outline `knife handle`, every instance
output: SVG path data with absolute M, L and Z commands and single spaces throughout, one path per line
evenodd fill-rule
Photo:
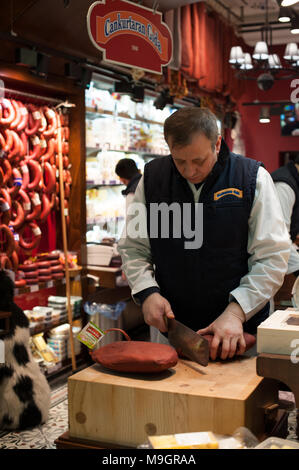
M 168 316 L 167 318 L 166 314 L 164 314 L 163 317 L 164 322 L 167 329 L 167 331 L 169 326 L 168 321 Z

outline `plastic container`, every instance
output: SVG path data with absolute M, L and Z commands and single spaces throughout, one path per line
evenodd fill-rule
M 255 447 L 255 449 L 299 449 L 299 443 L 289 440 L 287 440 L 275 437 L 270 437 Z
M 52 309 L 48 307 L 40 306 L 36 306 L 33 308 L 33 312 L 41 314 L 45 316 L 51 316 L 52 314 Z
M 121 301 L 115 304 L 103 304 L 92 302 L 94 303 L 86 302 L 84 304 L 84 309 L 86 313 L 92 316 L 96 314 L 99 314 L 104 316 L 113 320 L 117 320 L 126 306 L 126 302 Z

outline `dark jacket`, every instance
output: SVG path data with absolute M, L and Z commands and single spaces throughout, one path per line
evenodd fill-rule
M 195 330 L 206 327 L 224 311 L 229 302 L 229 293 L 239 286 L 241 278 L 248 273 L 248 222 L 255 194 L 257 173 L 260 163 L 230 152 L 223 140 L 218 160 L 205 182 L 198 202 L 203 204 L 203 245 L 198 249 L 185 249 L 185 239 L 171 237 L 167 239 L 150 237 L 150 203 L 169 203 L 178 202 L 183 210 L 182 204 L 190 203 L 194 211 L 194 196 L 187 182 L 177 170 L 171 156 L 152 161 L 144 167 L 144 184 L 148 218 L 148 230 L 156 279 L 163 296 L 170 302 L 176 318 Z M 268 316 L 269 304 L 244 325 L 244 330 L 252 333 L 256 331 L 257 325 Z
M 299 173 L 293 161 L 290 161 L 287 165 L 280 168 L 272 173 L 272 177 L 274 182 L 283 182 L 287 184 L 292 188 L 295 193 L 296 198 L 292 214 L 290 228 L 290 235 L 293 242 L 296 238 L 296 237 L 299 232 Z

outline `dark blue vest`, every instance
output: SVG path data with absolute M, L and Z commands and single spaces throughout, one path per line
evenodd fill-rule
M 144 175 L 144 184 L 147 209 L 147 224 L 156 279 L 160 287 L 161 293 L 170 303 L 176 318 L 195 330 L 206 327 L 222 313 L 229 303 L 229 293 L 239 285 L 242 277 L 248 273 L 248 257 L 247 249 L 248 235 L 248 221 L 255 194 L 257 172 L 260 162 L 231 153 L 223 140 L 220 153 L 216 164 L 206 180 L 198 202 L 203 203 L 203 243 L 200 249 L 185 249 L 185 238 L 151 238 L 150 203 L 169 203 L 178 202 L 183 210 L 182 204 L 190 203 L 194 210 L 194 196 L 187 182 L 176 169 L 171 156 L 155 159 L 145 166 Z M 269 304 L 244 325 L 244 331 L 256 332 L 257 325 L 268 316 Z

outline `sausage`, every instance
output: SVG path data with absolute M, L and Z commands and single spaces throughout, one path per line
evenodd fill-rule
M 69 199 L 70 195 L 70 185 L 69 183 L 65 183 L 64 186 L 64 194 L 66 199 Z
M 13 139 L 13 147 L 10 152 L 9 151 L 8 158 L 9 160 L 13 160 L 15 158 L 20 155 L 21 148 L 20 139 L 18 135 L 15 131 L 11 130 L 7 130 L 5 131 L 9 132 Z
M 55 265 L 50 267 L 51 272 L 52 274 L 55 273 L 59 273 L 63 272 L 63 266 L 61 264 L 57 264 Z
M 53 156 L 55 149 L 55 140 L 54 138 L 50 138 L 48 142 L 48 146 L 47 150 L 45 154 L 41 156 L 41 162 L 45 162 L 49 161 L 52 156 Z
M 44 167 L 44 182 L 46 179 L 46 185 L 44 185 L 44 189 L 46 193 L 51 194 L 54 190 L 56 183 L 56 175 L 52 166 L 47 162 L 45 162 Z
M 66 126 L 62 128 L 62 132 L 64 140 L 67 140 L 68 142 L 70 134 L 70 130 L 68 126 Z
M 10 100 L 6 99 L 3 99 L 2 101 L 2 105 L 3 109 L 7 110 L 7 117 L 3 117 L 1 119 L 1 124 L 4 125 L 10 125 L 14 120 L 16 116 L 15 110 Z M 4 112 L 3 115 L 4 116 Z
M 0 166 L 0 186 L 4 185 L 3 184 L 4 178 L 4 174 L 2 169 Z
M 23 146 L 23 154 L 21 151 L 21 156 L 24 157 L 27 155 L 28 151 L 28 138 L 25 132 L 23 130 L 20 134 L 20 140 Z
M 27 160 L 27 164 L 29 168 L 30 174 L 30 181 L 27 186 L 27 188 L 30 192 L 30 190 L 34 190 L 39 184 L 42 177 L 42 173 L 40 165 L 36 161 L 32 160 Z M 31 180 L 31 175 L 33 175 L 33 177 Z
M 41 115 L 41 125 L 38 129 L 38 131 L 41 135 L 42 134 L 46 131 L 48 123 L 43 111 L 43 110 L 42 106 L 39 110 L 39 111 Z
M 33 135 L 30 140 L 33 150 L 31 150 L 29 151 L 29 155 L 26 156 L 26 160 L 38 160 L 40 155 L 41 148 L 39 136 Z
M 9 258 L 5 255 L 0 257 L 0 265 L 2 270 L 6 269 L 11 270 L 12 270 L 12 264 Z
M 38 269 L 37 268 L 37 265 L 35 263 L 29 262 L 31 263 L 19 265 L 19 269 L 25 273 L 26 272 L 27 272 L 35 271 L 36 274 L 37 277 L 37 271 L 34 270 Z
M 12 203 L 11 219 L 9 225 L 13 227 L 16 230 L 20 228 L 24 222 L 25 218 L 25 215 L 24 210 L 21 204 L 16 200 L 15 199 Z
M 20 197 L 22 201 L 22 205 L 25 215 L 25 217 L 30 213 L 31 209 L 31 203 L 29 197 L 25 191 L 21 188 L 17 196 L 19 199 Z
M 0 247 L 1 251 L 6 253 L 7 256 L 11 256 L 14 251 L 15 251 L 16 247 L 15 240 L 12 232 L 7 225 L 1 224 L 0 227 L 0 234 L 2 235 L 0 238 Z M 6 242 L 2 242 L 2 238 L 3 234 L 6 238 Z M 3 245 L 6 245 L 6 248 L 4 249 Z
M 17 288 L 21 288 L 26 286 L 26 284 L 27 284 L 25 279 L 16 279 L 15 282 L 15 287 Z
M 48 216 L 51 210 L 51 205 L 48 196 L 45 194 L 43 194 L 42 197 L 42 211 L 39 218 L 41 222 L 44 222 Z M 54 194 L 51 196 L 55 198 Z
M 18 270 L 19 260 L 18 255 L 16 251 L 14 251 L 10 257 L 11 263 L 12 261 L 13 270 L 16 272 Z
M 14 100 L 11 100 L 11 103 L 13 107 L 15 112 L 15 116 L 14 120 L 10 123 L 10 129 L 14 129 L 20 124 L 22 116 L 20 112 L 20 110 L 18 102 Z
M 16 129 L 18 132 L 23 131 L 28 125 L 28 112 L 26 106 L 22 104 L 24 103 L 18 102 L 21 116 L 21 119 Z
M 40 137 L 40 157 L 46 153 L 48 148 L 48 145 L 46 140 L 43 136 L 42 134 Z
M 48 122 L 48 125 L 47 130 L 44 131 L 43 135 L 47 137 L 53 136 L 57 128 L 57 119 L 56 114 L 54 110 L 46 106 L 44 106 L 44 112 Z
M 29 169 L 27 165 L 24 161 L 21 161 L 20 165 L 23 176 L 22 181 L 22 189 L 25 190 L 26 190 L 28 185 L 30 181 L 30 176 Z
M 26 217 L 26 222 L 30 222 L 39 218 L 41 214 L 41 202 L 38 193 L 30 193 L 30 197 L 31 201 L 32 202 L 34 207 L 32 212 L 28 215 Z
M 52 276 L 50 275 L 48 276 L 39 276 L 39 282 L 47 282 L 52 280 Z
M 1 157 L 3 157 L 3 152 L 5 152 L 6 143 L 6 139 L 5 138 L 2 134 L 0 130 L 0 147 Z
M 41 117 L 40 113 L 38 109 L 35 105 L 29 104 L 27 108 L 29 112 L 28 123 L 27 127 L 25 129 L 26 134 L 29 136 L 33 135 L 37 133 L 38 129 L 41 125 Z
M 11 214 L 10 207 L 6 200 L 5 199 L 0 197 L 0 213 L 1 223 L 7 225 L 8 225 L 11 218 Z
M 13 142 L 13 137 L 9 129 L 5 129 L 4 133 L 5 135 L 5 142 L 4 151 L 8 153 L 9 152 L 10 152 L 13 147 L 14 141 Z
M 39 283 L 39 279 L 37 278 L 29 278 L 31 279 L 26 279 L 26 284 L 29 285 L 35 285 Z
M 38 270 L 38 275 L 41 276 L 51 276 L 52 272 L 51 274 L 51 269 L 47 269 L 43 268 Z
M 60 279 L 64 278 L 64 273 L 53 273 L 52 276 L 53 279 Z
M 8 181 L 11 177 L 12 173 L 12 168 L 7 158 L 0 158 L 0 166 L 1 164 L 4 169 L 3 174 L 4 175 L 3 180 L 3 185 L 6 185 Z
M 7 203 L 10 209 L 11 205 L 11 198 L 9 193 L 8 190 L 3 187 L 3 188 L 0 189 L 0 193 L 4 199 Z
M 39 245 L 41 238 L 41 230 L 35 223 L 31 222 L 30 223 L 23 226 L 20 232 L 19 237 L 20 237 L 19 242 L 20 247 L 25 251 L 25 252 L 29 250 L 30 251 L 37 247 Z M 25 241 L 23 235 L 23 234 L 25 227 L 30 229 L 32 233 L 32 237 L 30 241 L 30 242 Z
M 13 168 L 12 172 L 13 180 L 13 186 L 8 188 L 8 191 L 12 199 L 13 198 L 14 199 L 18 193 L 22 186 L 22 176 L 18 169 L 17 168 Z

